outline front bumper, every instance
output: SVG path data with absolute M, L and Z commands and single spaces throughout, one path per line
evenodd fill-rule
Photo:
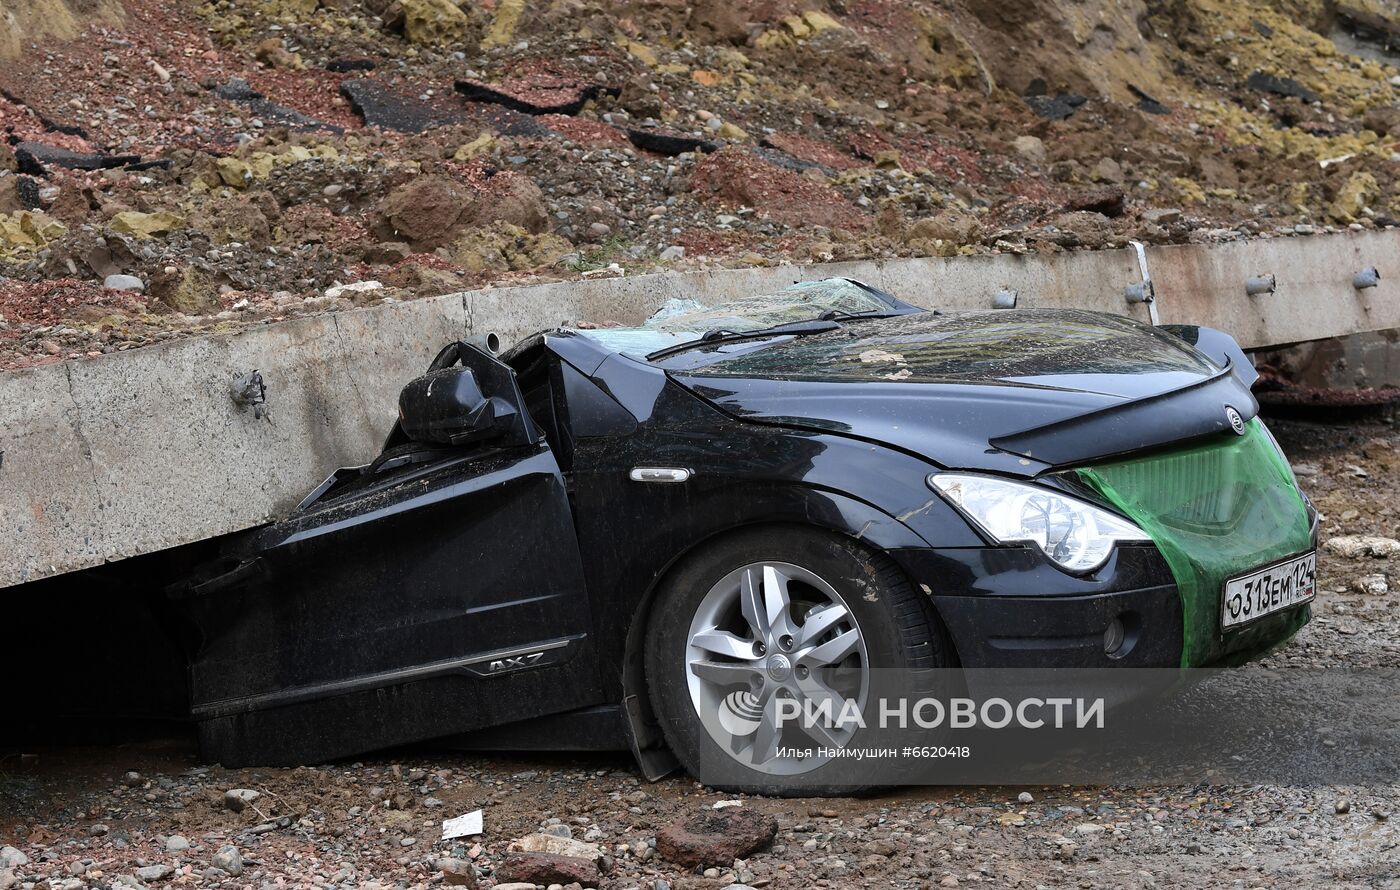
M 1180 668 L 1184 644 L 1182 602 L 1170 569 L 1154 545 L 1120 546 L 1100 570 L 1085 576 L 1073 576 L 1057 569 L 1032 547 L 1002 547 L 899 550 L 889 553 L 929 596 L 948 630 L 963 668 Z M 1278 613 L 1251 626 L 1247 632 L 1224 635 L 1220 641 L 1222 664 L 1244 661 L 1287 639 L 1299 625 L 1297 609 Z M 1115 642 L 1120 629 L 1122 641 L 1111 654 L 1105 644 Z M 1118 627 L 1108 640 L 1109 630 L 1117 621 Z

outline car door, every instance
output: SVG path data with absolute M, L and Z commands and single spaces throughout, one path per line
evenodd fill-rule
M 239 551 L 173 594 L 198 630 L 190 669 L 192 706 L 206 754 L 227 764 L 306 762 L 361 752 L 598 704 L 602 700 L 581 562 L 565 485 L 551 447 L 531 424 L 508 368 L 489 356 L 473 354 L 467 360 L 494 362 L 494 398 L 513 404 L 525 435 L 483 439 L 463 447 L 417 446 L 396 429 L 383 457 L 369 468 L 347 472 L 311 505 L 244 542 Z

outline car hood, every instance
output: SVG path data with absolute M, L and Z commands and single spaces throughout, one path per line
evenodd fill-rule
M 667 368 L 673 380 L 728 413 L 749 420 L 850 435 L 915 452 L 947 468 L 980 469 L 1026 475 L 1231 430 L 1231 411 L 1247 421 L 1258 409 L 1243 381 L 1177 336 L 1119 316 L 1071 310 L 1009 310 L 943 315 L 933 313 L 848 324 L 839 331 L 766 344 L 731 344 L 694 350 Z

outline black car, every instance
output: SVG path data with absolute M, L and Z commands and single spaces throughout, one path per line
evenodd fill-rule
M 798 740 L 835 748 L 860 743 L 860 729 L 776 726 L 777 699 L 863 705 L 879 691 L 876 675 L 917 678 L 931 668 L 1186 667 L 1238 663 L 1280 643 L 1306 623 L 1314 585 L 1316 517 L 1256 412 L 1249 361 L 1230 337 L 1205 328 L 1151 328 L 1123 317 L 1079 311 L 1013 310 L 950 314 L 922 310 L 858 282 L 834 278 L 713 307 L 673 300 L 641 327 L 551 331 L 528 338 L 497 358 L 487 344 L 453 343 L 402 393 L 399 420 L 373 464 L 337 471 L 286 519 L 247 535 L 170 592 L 198 631 L 189 680 L 205 754 L 228 765 L 307 762 L 443 736 L 490 747 L 631 747 L 649 774 L 665 770 L 668 749 L 690 771 L 721 763 L 723 784 L 768 788 L 834 768 L 830 757 L 792 754 Z

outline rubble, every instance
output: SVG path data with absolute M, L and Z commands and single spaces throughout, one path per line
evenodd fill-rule
M 778 821 L 771 816 L 745 807 L 735 807 L 717 811 L 711 810 L 687 817 L 663 826 L 657 833 L 656 852 L 666 860 L 687 868 L 699 868 L 709 865 L 727 864 L 749 856 L 770 846 L 778 830 Z

